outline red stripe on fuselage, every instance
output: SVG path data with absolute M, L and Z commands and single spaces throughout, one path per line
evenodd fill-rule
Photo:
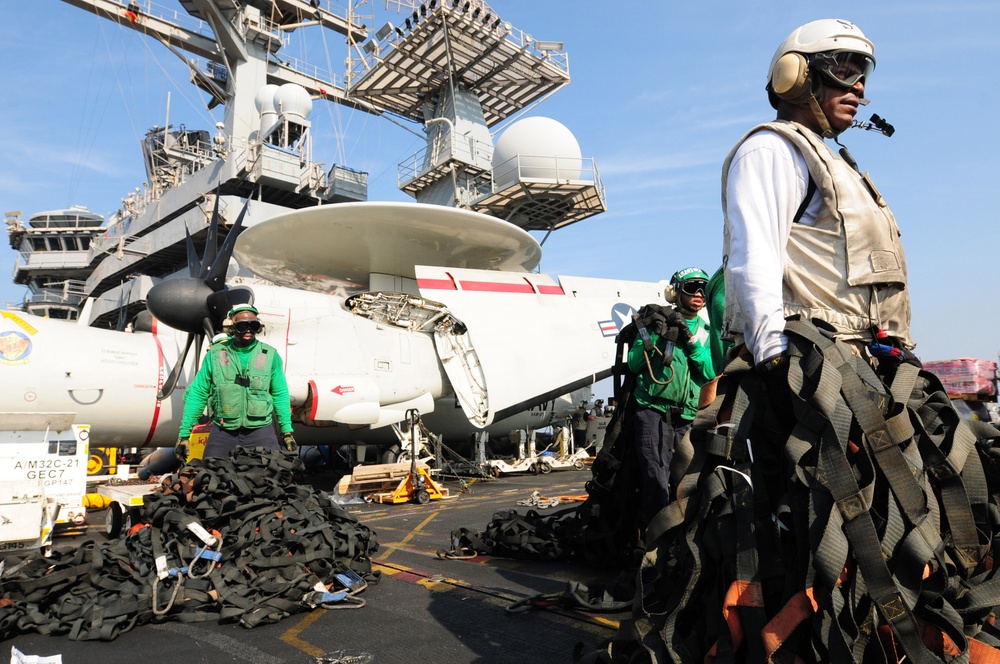
M 467 281 L 460 281 L 463 291 L 490 292 L 515 293 L 534 293 L 534 289 L 527 282 L 515 283 L 491 282 Z
M 164 356 L 161 343 L 158 337 L 157 330 L 157 321 L 154 317 L 152 320 L 152 334 L 156 344 L 158 353 L 157 382 L 157 396 L 162 389 L 164 380 Z M 142 445 L 144 447 L 149 444 L 155 432 L 161 409 L 161 401 L 157 397 L 155 404 L 150 428 L 146 438 Z
M 452 279 L 418 279 L 417 281 L 418 287 L 422 289 L 445 290 L 457 290 L 457 287 Z
M 311 421 L 315 421 L 315 417 L 317 413 L 319 400 L 318 395 L 316 382 L 313 380 L 309 380 L 309 389 L 312 400 L 310 407 L 310 413 L 309 418 Z
M 520 283 L 474 281 L 463 281 L 458 282 L 463 291 L 484 292 L 516 293 L 556 295 L 565 295 L 564 289 L 557 285 L 537 284 L 533 285 L 526 280 Z M 454 280 L 448 279 L 417 279 L 418 287 L 422 289 L 435 290 L 457 290 L 457 286 Z

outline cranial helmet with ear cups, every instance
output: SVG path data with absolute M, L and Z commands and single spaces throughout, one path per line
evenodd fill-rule
M 779 98 L 797 104 L 805 104 L 812 91 L 813 78 L 809 65 L 809 56 L 820 53 L 836 52 L 860 54 L 868 58 L 874 68 L 874 47 L 857 26 L 848 21 L 840 19 L 823 19 L 808 23 L 795 29 L 778 48 L 772 58 L 768 71 L 768 88 Z
M 667 301 L 672 304 L 678 304 L 681 284 L 692 279 L 707 282 L 709 278 L 707 274 L 699 268 L 695 267 L 688 267 L 674 273 L 664 291 L 664 296 Z

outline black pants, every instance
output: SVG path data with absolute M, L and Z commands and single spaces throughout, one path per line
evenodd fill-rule
M 638 466 L 642 484 L 641 490 L 642 500 L 642 521 L 648 524 L 657 513 L 671 501 L 670 475 L 670 465 L 675 447 L 691 427 L 692 422 L 672 414 L 637 406 L 634 419 L 634 433 L 636 445 Z
M 262 447 L 273 450 L 280 450 L 274 427 L 270 425 L 258 428 L 241 428 L 233 430 L 223 430 L 213 423 L 205 447 L 203 458 L 218 457 L 227 457 L 235 447 Z

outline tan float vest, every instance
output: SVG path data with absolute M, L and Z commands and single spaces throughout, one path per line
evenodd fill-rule
M 831 324 L 843 339 L 869 339 L 872 326 L 879 326 L 908 347 L 913 347 L 909 332 L 910 306 L 906 284 L 906 266 L 898 227 L 890 210 L 866 173 L 862 176 L 847 163 L 834 154 L 818 135 L 801 124 L 785 121 L 776 121 L 755 127 L 740 140 L 727 157 L 723 166 L 722 199 L 724 213 L 727 209 L 727 181 L 731 162 L 739 146 L 754 132 L 769 129 L 790 140 L 804 156 L 808 169 L 822 199 L 822 206 L 813 225 L 794 223 L 786 247 L 787 258 L 783 275 L 784 317 L 799 314 L 806 319 L 816 318 Z M 725 326 L 731 334 L 743 334 L 744 318 L 737 302 L 727 294 L 733 293 L 728 269 L 725 274 L 726 287 Z M 730 223 L 727 214 L 724 227 L 724 257 L 728 258 L 730 247 Z

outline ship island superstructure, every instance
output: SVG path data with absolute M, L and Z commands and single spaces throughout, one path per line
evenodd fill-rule
M 208 95 L 208 107 L 224 106 L 226 118 L 210 131 L 166 123 L 149 129 L 141 143 L 146 175 L 107 219 L 79 207 L 64 212 L 79 224 L 71 231 L 42 230 L 42 216 L 55 223 L 56 212 L 32 216 L 28 227 L 8 214 L 10 244 L 20 252 L 14 280 L 30 287 L 24 308 L 70 318 L 84 315 L 90 325 L 121 329 L 145 307 L 145 295 L 158 281 L 187 273 L 186 237 L 190 235 L 201 254 L 218 195 L 223 237 L 248 199 L 247 225 L 302 207 L 368 200 L 368 174 L 341 164 L 329 164 L 313 157 L 310 115 L 314 102 L 333 102 L 376 116 L 392 116 L 424 130 L 426 147 L 398 164 L 398 187 L 420 202 L 465 208 L 499 217 L 524 229 L 549 232 L 606 210 L 604 190 L 594 160 L 574 154 L 498 154 L 490 130 L 570 83 L 568 58 L 560 42 L 542 42 L 515 28 L 482 0 L 390 0 L 396 11 L 377 28 L 373 0 L 351 0 L 339 11 L 326 0 L 178 0 L 179 8 L 166 9 L 150 1 L 63 0 L 118 24 L 156 38 L 189 66 L 192 82 Z M 283 50 L 298 30 L 328 30 L 347 42 L 346 72 L 339 76 L 285 55 Z M 63 236 L 59 242 L 37 240 L 46 233 Z
M 91 241 L 105 230 L 104 217 L 79 205 L 66 209 L 41 212 L 31 215 L 26 224 L 22 219 L 20 211 L 7 212 L 5 220 L 10 246 L 18 252 L 14 270 L 14 283 L 26 286 L 28 290 L 23 305 L 24 310 L 35 315 L 76 321 L 85 297 L 86 280 L 101 257 L 91 250 Z

